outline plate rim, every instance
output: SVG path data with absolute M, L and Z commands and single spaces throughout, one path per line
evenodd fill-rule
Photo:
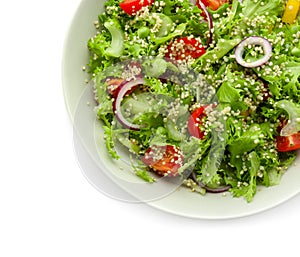
M 151 202 L 146 202 L 146 204 L 161 211 L 169 213 L 175 215 L 190 218 L 196 219 L 215 220 L 219 220 L 240 218 L 264 212 L 274 208 L 293 198 L 299 194 L 300 190 L 300 187 L 282 197 L 279 198 L 272 203 L 260 208 L 255 209 L 251 211 L 243 211 L 239 214 L 225 215 L 214 215 L 216 216 L 200 215 L 202 214 L 197 215 L 189 214 L 185 212 L 181 212 L 175 209 L 170 208 L 170 206 L 162 205 L 160 200 L 155 201 Z M 63 46 L 61 64 L 61 80 L 65 106 L 66 109 L 71 122 L 73 123 L 74 111 L 71 103 L 72 101 L 70 98 L 70 92 L 68 92 L 68 87 L 67 85 L 68 81 L 66 77 L 67 75 L 67 71 L 66 67 L 68 64 L 68 51 L 69 53 L 68 45 L 72 36 L 73 31 L 74 27 L 74 22 L 78 21 L 78 16 L 81 12 L 81 11 L 86 9 L 87 5 L 98 2 L 97 0 L 81 0 L 76 10 L 75 11 L 68 27 Z M 100 192 L 101 192 L 94 182 L 88 177 L 86 172 L 81 169 L 84 176 L 90 184 Z M 299 150 L 297 160 L 299 162 Z M 231 195 L 226 196 L 234 199 Z M 277 187 L 281 185 L 281 184 L 272 187 Z M 93 17 L 94 20 L 98 17 Z M 257 200 L 254 197 L 253 201 Z M 286 175 L 284 173 L 283 177 Z M 257 192 L 258 194 L 262 192 Z M 84 65 L 84 63 L 81 64 Z M 84 81 L 81 82 L 84 83 Z M 80 84 L 80 82 L 77 83 Z

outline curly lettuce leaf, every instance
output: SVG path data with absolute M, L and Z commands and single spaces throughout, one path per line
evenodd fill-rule
M 261 129 L 259 125 L 260 124 L 253 124 L 244 132 L 238 137 L 230 142 L 228 146 L 228 149 L 233 159 L 235 157 L 251 151 L 263 140 L 260 136 L 262 133 Z
M 257 187 L 256 177 L 260 167 L 260 161 L 257 154 L 254 151 L 249 154 L 248 163 L 247 161 L 249 173 L 248 171 L 249 178 L 247 182 L 240 183 L 240 184 L 233 188 L 231 190 L 234 196 L 239 197 L 243 196 L 247 201 L 247 202 L 251 202 L 253 198 L 256 193 Z
M 282 9 L 283 4 L 281 0 L 274 0 L 270 1 L 260 0 L 244 0 L 243 3 L 244 7 L 243 14 L 250 19 L 253 19 L 258 16 L 266 15 L 266 13 L 267 13 L 269 17 L 276 17 L 278 14 L 283 12 L 283 7 Z

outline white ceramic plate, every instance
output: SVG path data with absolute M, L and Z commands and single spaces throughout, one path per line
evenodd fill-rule
M 222 219 L 240 217 L 257 213 L 272 208 L 298 194 L 300 190 L 300 162 L 294 164 L 283 177 L 280 185 L 259 190 L 251 203 L 247 203 L 243 198 L 232 198 L 230 194 L 208 194 L 204 197 L 198 194 L 189 192 L 189 189 L 181 188 L 166 196 L 151 201 L 147 201 L 147 204 L 164 211 L 178 215 L 195 218 L 212 219 Z M 63 87 L 66 105 L 72 121 L 74 121 L 75 110 L 87 87 L 84 81 L 88 78 L 86 73 L 82 72 L 82 68 L 88 61 L 88 51 L 86 46 L 89 38 L 94 35 L 95 31 L 93 23 L 97 18 L 98 14 L 103 11 L 103 1 L 99 0 L 83 0 L 79 7 L 71 24 L 65 43 L 63 58 L 63 67 L 62 71 Z M 121 193 L 127 193 L 132 194 L 131 189 L 121 185 L 113 178 L 106 180 L 112 174 L 120 174 L 120 164 L 115 162 L 107 155 L 105 147 L 97 146 L 97 151 L 100 157 L 92 166 L 93 159 L 90 155 L 89 143 L 84 146 L 80 144 L 80 139 L 75 136 L 75 145 L 77 148 L 77 155 L 84 174 L 90 183 L 103 193 L 112 192 L 117 195 L 118 187 L 120 187 Z M 122 175 L 125 179 L 132 180 L 133 174 L 123 170 Z M 102 133 L 99 124 L 92 128 L 95 133 Z M 86 115 L 86 119 L 91 119 L 91 124 L 94 124 L 94 117 Z M 103 187 L 103 181 L 106 181 L 106 188 Z M 86 105 L 89 110 L 93 107 Z M 298 161 L 300 157 L 298 154 Z

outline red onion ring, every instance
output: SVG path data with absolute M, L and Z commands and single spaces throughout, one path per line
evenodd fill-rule
M 207 9 L 207 8 L 203 3 L 201 0 L 197 0 L 197 4 L 200 6 L 204 13 L 206 17 L 208 22 L 209 32 L 209 36 L 207 40 L 207 47 L 210 47 L 208 46 L 212 43 L 213 31 L 213 26 L 212 17 L 208 10 Z
M 118 90 L 117 95 L 113 102 L 113 111 L 117 120 L 123 127 L 128 128 L 132 130 L 139 130 L 140 126 L 132 123 L 127 120 L 126 119 L 123 115 L 121 111 L 121 103 L 124 97 L 129 90 L 138 85 L 143 85 L 147 82 L 142 78 L 136 78 L 136 79 L 123 83 L 118 87 Z
M 247 68 L 251 68 L 258 67 L 266 63 L 271 58 L 272 54 L 272 46 L 270 42 L 266 39 L 262 37 L 256 36 L 250 36 L 241 41 L 235 50 L 235 58 L 237 62 L 238 63 L 242 66 Z M 246 62 L 243 58 L 243 54 L 246 46 L 248 46 L 249 45 L 259 45 L 263 47 L 264 53 L 264 57 L 263 57 L 258 60 L 251 62 Z
M 206 17 L 208 23 L 209 29 L 209 36 L 207 40 L 207 48 L 208 48 L 212 41 L 213 33 L 213 24 L 211 15 L 207 9 L 207 7 L 203 4 L 201 0 L 190 0 L 190 3 L 194 5 L 197 5 L 204 13 Z
M 212 188 L 207 186 L 201 182 L 197 180 L 195 173 L 196 172 L 192 172 L 191 174 L 192 178 L 200 187 L 204 188 L 207 192 L 214 193 L 220 193 L 228 191 L 231 187 L 230 185 L 223 186 L 218 188 Z

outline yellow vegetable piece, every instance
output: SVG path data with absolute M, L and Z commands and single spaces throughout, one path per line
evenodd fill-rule
M 288 0 L 283 16 L 282 20 L 283 22 L 291 24 L 294 23 L 295 20 L 298 14 L 299 9 L 300 5 L 300 0 Z

